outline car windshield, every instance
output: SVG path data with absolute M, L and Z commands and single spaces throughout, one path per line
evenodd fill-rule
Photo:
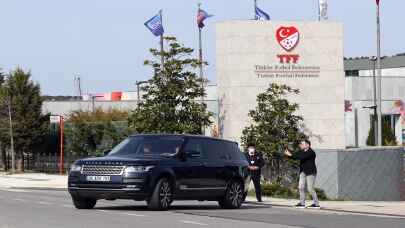
M 131 157 L 140 158 L 147 158 L 160 157 L 161 154 L 166 153 L 177 153 L 180 149 L 183 142 L 183 138 L 176 136 L 134 136 L 126 139 L 116 146 L 108 155 L 109 156 Z

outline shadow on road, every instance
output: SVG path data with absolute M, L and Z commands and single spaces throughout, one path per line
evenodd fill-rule
M 216 205 L 174 205 L 170 207 L 170 211 L 188 211 L 186 210 L 194 211 L 198 210 L 199 211 L 210 210 L 208 211 L 217 210 L 225 211 L 228 209 L 223 209 Z M 94 209 L 117 211 L 149 211 L 149 210 L 146 205 L 127 205 L 123 206 L 103 206 L 97 207 Z M 271 208 L 271 206 L 265 205 L 261 206 L 257 205 L 243 205 L 239 210 L 247 210 L 256 209 Z

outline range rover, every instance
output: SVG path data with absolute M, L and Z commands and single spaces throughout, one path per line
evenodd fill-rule
M 236 142 L 203 136 L 154 134 L 156 135 L 138 135 L 130 136 L 111 150 L 108 154 L 103 157 L 81 159 L 76 161 L 71 167 L 68 180 L 68 190 L 71 195 L 74 206 L 78 209 L 92 209 L 100 199 L 112 200 L 119 199 L 128 199 L 147 202 L 148 208 L 152 210 L 168 210 L 173 200 L 217 201 L 222 208 L 233 209 L 240 208 L 245 199 L 247 192 L 247 186 L 250 178 L 248 170 L 248 163 L 240 150 Z

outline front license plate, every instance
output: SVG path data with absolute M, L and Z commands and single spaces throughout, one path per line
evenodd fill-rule
M 109 182 L 110 180 L 110 176 L 87 176 L 86 179 L 87 181 L 96 182 Z

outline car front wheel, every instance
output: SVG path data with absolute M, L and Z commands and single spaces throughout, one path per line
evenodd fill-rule
M 92 209 L 96 205 L 97 201 L 96 199 L 85 198 L 77 197 L 72 197 L 73 202 L 74 206 L 78 209 Z
M 244 200 L 244 193 L 243 186 L 240 182 L 234 181 L 232 182 L 231 182 L 227 188 L 225 195 L 222 199 L 219 200 L 219 204 L 221 208 L 228 209 L 235 209 L 240 208 Z
M 165 178 L 161 178 L 156 185 L 151 197 L 148 201 L 148 208 L 152 210 L 160 210 L 158 211 L 168 210 L 173 200 L 173 193 L 171 184 L 169 180 Z

